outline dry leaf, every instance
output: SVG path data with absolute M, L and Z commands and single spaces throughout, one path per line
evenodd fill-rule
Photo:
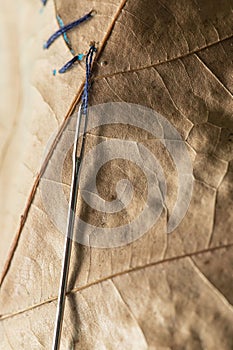
M 94 82 L 91 92 L 91 104 L 122 101 L 152 108 L 166 118 L 184 138 L 193 164 L 194 184 L 191 202 L 185 217 L 172 234 L 166 235 L 166 224 L 176 196 L 177 181 L 175 168 L 168 154 L 151 135 L 129 125 L 102 126 L 91 131 L 87 136 L 86 152 L 103 141 L 118 139 L 124 140 L 133 139 L 141 143 L 157 156 L 163 166 L 169 191 L 168 202 L 156 224 L 138 240 L 121 248 L 101 249 L 73 244 L 71 269 L 61 348 L 68 349 L 73 344 L 75 349 L 208 349 L 229 350 L 233 348 L 232 279 L 233 254 L 232 241 L 233 174 L 232 61 L 233 30 L 232 13 L 232 1 L 147 1 L 84 2 L 79 4 L 71 0 L 65 2 L 56 1 L 55 11 L 68 23 L 93 8 L 98 11 L 93 21 L 68 34 L 75 52 L 83 51 L 91 40 L 100 41 L 100 55 L 94 67 Z M 11 39 L 18 43 L 16 34 L 23 38 L 17 46 L 22 62 L 30 62 L 30 66 L 15 64 L 15 76 L 21 76 L 18 87 L 9 88 L 9 101 L 20 93 L 21 108 L 15 111 L 4 135 L 2 151 L 1 176 L 5 201 L 1 214 L 1 223 L 5 237 L 15 231 L 24 206 L 28 203 L 17 234 L 18 244 L 14 246 L 8 269 L 4 269 L 0 307 L 0 349 L 47 349 L 51 347 L 64 237 L 54 225 L 44 208 L 41 195 L 43 180 L 38 184 L 42 173 L 35 177 L 41 166 L 40 160 L 49 137 L 57 128 L 64 131 L 64 117 L 69 118 L 79 98 L 85 72 L 83 66 L 76 67 L 63 76 L 52 77 L 51 70 L 60 66 L 72 56 L 61 37 L 46 53 L 41 48 L 43 42 L 57 27 L 53 5 L 50 0 L 42 15 L 38 15 L 39 3 L 22 1 L 16 28 Z M 97 225 L 110 226 L 132 219 L 141 209 L 141 204 L 148 189 L 141 170 L 126 161 L 118 160 L 105 165 L 97 177 L 98 190 L 105 199 L 114 199 L 116 182 L 123 177 L 128 177 L 136 188 L 134 202 L 124 211 L 115 215 L 101 215 L 81 201 L 81 216 Z M 71 154 L 69 152 L 63 167 L 63 191 L 68 195 L 71 172 Z M 1 266 L 6 259 L 5 251 L 10 242 L 4 237 L 5 243 L 0 247 Z M 60 167 L 54 160 L 57 147 L 47 163 L 43 167 Z M 13 21 L 16 15 L 9 4 L 3 4 Z M 30 16 L 37 19 L 32 22 L 24 20 Z M 14 163 L 16 148 L 19 155 Z M 63 141 L 59 131 L 57 140 Z

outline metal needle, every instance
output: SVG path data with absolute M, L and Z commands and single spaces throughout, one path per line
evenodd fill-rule
M 68 213 L 67 222 L 66 233 L 64 245 L 64 251 L 60 283 L 58 299 L 56 318 L 55 324 L 53 344 L 52 350 L 59 350 L 62 328 L 64 312 L 65 302 L 70 261 L 71 252 L 73 236 L 75 217 L 79 181 L 80 167 L 84 149 L 85 138 L 85 134 L 87 121 L 87 115 L 82 112 L 82 103 L 79 108 L 78 112 L 75 135 L 73 153 L 73 164 L 72 179 L 70 193 Z M 84 130 L 82 140 L 81 149 L 78 157 L 78 141 L 80 133 L 80 128 L 82 117 L 83 116 L 85 117 L 84 126 Z

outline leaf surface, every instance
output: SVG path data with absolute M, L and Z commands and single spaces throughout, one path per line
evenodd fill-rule
M 232 116 L 232 1 L 183 1 L 179 2 L 161 1 L 133 1 L 109 3 L 99 2 L 80 3 L 56 1 L 55 9 L 66 24 L 94 7 L 97 11 L 96 17 L 79 30 L 68 33 L 75 52 L 82 51 L 90 40 L 100 41 L 100 55 L 94 67 L 94 81 L 91 92 L 91 104 L 122 101 L 142 105 L 156 110 L 174 126 L 185 140 L 193 164 L 194 186 L 190 206 L 183 220 L 171 235 L 166 235 L 166 224 L 176 196 L 177 181 L 176 170 L 168 154 L 151 135 L 129 125 L 104 126 L 91 131 L 87 136 L 86 152 L 101 142 L 113 139 L 127 140 L 132 138 L 146 147 L 160 160 L 167 180 L 168 201 L 157 223 L 138 240 L 121 248 L 107 249 L 90 248 L 74 243 L 72 255 L 69 291 L 63 330 L 62 349 L 68 349 L 72 341 L 77 349 L 232 349 L 232 265 L 233 261 L 232 220 L 232 185 L 233 181 L 232 150 L 233 121 Z M 64 237 L 53 224 L 42 203 L 41 181 L 30 196 L 24 222 L 19 229 L 20 235 L 2 284 L 0 308 L 1 317 L 0 328 L 3 349 L 49 349 L 51 345 Z M 79 97 L 85 72 L 83 67 L 76 67 L 65 75 L 54 78 L 50 72 L 57 59 L 62 63 L 71 53 L 60 38 L 51 50 L 32 60 L 36 66 L 32 89 L 36 94 L 37 107 L 33 115 L 26 114 L 31 124 L 27 155 L 22 154 L 20 160 L 33 170 L 28 179 L 22 174 L 16 188 L 25 187 L 25 198 L 29 192 L 36 172 L 40 166 L 40 158 L 49 136 L 59 124 L 60 130 L 65 116 L 70 116 Z M 140 170 L 126 161 L 118 160 L 105 165 L 97 178 L 98 191 L 107 199 L 113 198 L 117 180 L 126 175 L 136 188 L 134 202 L 126 211 L 113 216 L 102 216 L 79 200 L 83 217 L 96 224 L 117 225 L 123 220 L 130 220 L 140 212 L 147 186 Z M 28 43 L 37 47 L 57 26 L 51 2 L 45 10 L 43 19 L 47 24 L 34 42 L 27 39 Z M 62 183 L 67 197 L 71 175 L 71 154 L 69 153 L 64 164 Z M 12 214 L 17 218 L 24 202 L 23 198 Z M 41 140 L 35 153 L 32 147 L 36 134 Z M 26 31 L 30 38 L 36 32 L 36 24 Z M 29 126 L 25 119 L 19 119 L 20 128 Z M 56 146 L 52 145 L 55 150 L 45 168 L 53 162 Z M 13 158 L 8 153 L 8 163 Z M 63 140 L 58 131 L 58 140 Z M 3 216 L 7 226 L 9 220 Z M 28 11 L 34 7 L 28 4 Z

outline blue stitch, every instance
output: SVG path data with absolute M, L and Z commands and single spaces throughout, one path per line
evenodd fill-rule
M 83 52 L 82 54 L 78 54 L 78 59 L 80 62 L 83 58 L 84 56 Z
M 64 25 L 63 21 L 59 15 L 57 15 L 57 19 L 60 26 L 62 29 L 64 26 Z M 68 45 L 69 47 L 71 45 L 66 33 L 64 33 L 63 36 L 65 41 Z
M 63 35 L 63 34 L 77 26 L 83 22 L 84 22 L 93 17 L 94 13 L 92 10 L 91 12 L 90 12 L 79 19 L 61 28 L 54 33 L 48 40 L 44 45 L 44 49 L 48 49 L 51 44 L 61 35 Z
M 70 68 L 71 68 L 76 61 L 81 61 L 81 59 L 82 59 L 84 55 L 83 54 L 79 54 L 75 56 L 62 67 L 59 71 L 60 74 L 64 73 Z

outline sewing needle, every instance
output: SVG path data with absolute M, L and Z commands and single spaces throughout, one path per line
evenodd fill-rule
M 62 328 L 64 312 L 66 294 L 69 269 L 71 252 L 73 236 L 75 217 L 77 199 L 79 183 L 80 173 L 80 167 L 84 149 L 86 127 L 87 123 L 87 113 L 83 112 L 82 104 L 81 104 L 78 111 L 74 142 L 73 155 L 72 159 L 73 165 L 72 177 L 70 193 L 68 212 L 66 232 L 65 240 L 64 245 L 64 252 L 62 266 L 58 299 L 57 310 L 55 324 L 53 343 L 52 350 L 59 350 Z M 84 130 L 82 138 L 81 148 L 78 156 L 78 141 L 80 134 L 80 129 L 81 121 L 83 116 L 85 117 L 84 124 Z

